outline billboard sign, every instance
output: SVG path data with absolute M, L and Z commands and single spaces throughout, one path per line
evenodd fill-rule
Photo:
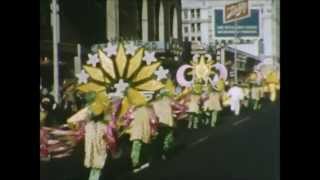
M 235 35 L 235 28 L 237 28 L 237 33 L 239 37 L 259 37 L 259 10 L 257 9 L 251 9 L 249 14 L 251 16 L 244 19 L 242 19 L 237 22 L 237 26 L 235 26 L 235 22 L 224 23 L 224 10 L 222 9 L 215 9 L 213 12 L 214 20 L 213 24 L 213 28 L 215 32 L 215 37 L 219 37 L 223 38 L 230 37 L 234 37 Z

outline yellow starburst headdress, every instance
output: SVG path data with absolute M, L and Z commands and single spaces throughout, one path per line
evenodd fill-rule
M 97 54 L 93 55 L 89 55 L 90 60 L 87 62 L 93 65 L 92 66 L 84 65 L 83 68 L 82 74 L 78 75 L 79 83 L 84 83 L 78 86 L 78 90 L 85 93 L 92 92 L 96 92 L 96 97 L 94 101 L 91 105 L 91 109 L 97 114 L 101 114 L 109 105 L 110 99 L 115 97 L 122 99 L 122 106 L 120 114 L 124 113 L 129 106 L 138 106 L 146 104 L 148 100 L 144 94 L 145 92 L 152 93 L 164 87 L 164 86 L 160 81 L 155 78 L 154 73 L 160 65 L 160 62 L 156 59 L 152 53 L 145 52 L 144 48 L 140 48 L 136 50 L 131 51 L 131 55 L 127 55 L 124 47 L 122 43 L 120 43 L 115 54 L 108 53 L 106 54 L 103 50 L 99 49 Z M 99 63 L 99 66 L 95 65 Z
M 221 64 L 217 63 L 212 59 L 210 55 L 206 54 L 208 55 L 195 55 L 190 65 L 183 65 L 178 69 L 176 77 L 178 82 L 181 86 L 189 88 L 192 87 L 192 90 L 196 93 L 201 93 L 202 90 L 201 90 L 203 86 L 208 86 L 206 85 L 211 84 L 216 91 L 220 91 L 223 87 L 221 83 L 225 83 L 224 82 L 227 78 L 227 70 L 225 66 Z M 187 74 L 192 75 L 192 80 L 190 81 L 186 81 L 184 77 L 184 74 L 187 69 L 191 69 L 191 71 Z

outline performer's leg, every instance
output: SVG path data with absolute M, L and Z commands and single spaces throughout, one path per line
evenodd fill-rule
M 136 167 L 139 163 L 140 159 L 140 155 L 142 146 L 142 142 L 139 140 L 134 140 L 132 145 L 131 156 L 132 163 L 133 167 Z
M 163 149 L 164 153 L 167 153 L 172 147 L 174 142 L 173 129 L 170 128 L 166 133 L 164 140 Z
M 218 111 L 212 111 L 211 116 L 211 127 L 215 127 L 216 121 L 217 121 Z
M 199 118 L 199 114 L 195 114 L 194 116 L 193 123 L 193 127 L 194 129 L 198 129 Z
M 258 100 L 254 100 L 253 110 L 258 110 Z
M 92 168 L 90 172 L 89 179 L 90 180 L 99 180 L 100 175 L 101 173 L 101 169 L 98 169 Z
M 191 129 L 192 127 L 193 120 L 194 118 L 194 114 L 193 113 L 189 113 L 188 120 L 188 129 Z
M 240 112 L 240 99 L 239 101 L 235 101 L 235 115 L 237 115 L 238 116 Z
M 208 126 L 210 122 L 211 117 L 211 113 L 212 112 L 208 111 L 206 113 L 206 120 L 205 125 Z

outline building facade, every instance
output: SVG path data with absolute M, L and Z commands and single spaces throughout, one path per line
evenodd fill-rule
M 278 62 L 280 53 L 279 54 L 280 45 L 279 40 L 280 12 L 279 8 L 280 4 L 280 0 L 249 0 L 249 6 L 251 14 L 250 18 L 238 21 L 239 24 L 236 32 L 233 24 L 231 23 L 223 24 L 223 10 L 226 5 L 234 2 L 238 2 L 240 0 L 182 0 L 182 20 L 183 40 L 194 41 L 200 42 L 205 46 L 211 45 L 213 46 L 224 47 L 227 45 L 232 48 L 241 50 L 258 58 L 259 60 L 271 63 Z M 235 38 L 237 32 L 238 37 Z
M 143 42 L 154 41 L 160 42 L 165 45 L 172 40 L 177 40 L 182 42 L 181 19 L 181 0 L 106 0 L 106 38 L 109 40 L 116 40 L 120 39 L 131 40 L 142 40 Z

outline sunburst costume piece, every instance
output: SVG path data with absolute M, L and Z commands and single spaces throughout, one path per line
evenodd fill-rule
M 98 50 L 99 65 L 95 67 L 84 65 L 83 67 L 85 71 L 89 76 L 88 82 L 77 87 L 80 91 L 85 93 L 92 92 L 96 92 L 96 98 L 89 108 L 97 115 L 102 114 L 104 109 L 109 105 L 109 103 L 112 98 L 118 98 L 122 99 L 121 114 L 127 111 L 129 106 L 140 106 L 146 104 L 148 100 L 144 94 L 147 92 L 151 94 L 165 86 L 155 78 L 154 73 L 160 65 L 160 62 L 156 61 L 148 65 L 143 61 L 144 55 L 144 48 L 137 49 L 133 56 L 129 55 L 127 57 L 123 44 L 119 44 L 116 55 L 110 58 L 102 50 Z

